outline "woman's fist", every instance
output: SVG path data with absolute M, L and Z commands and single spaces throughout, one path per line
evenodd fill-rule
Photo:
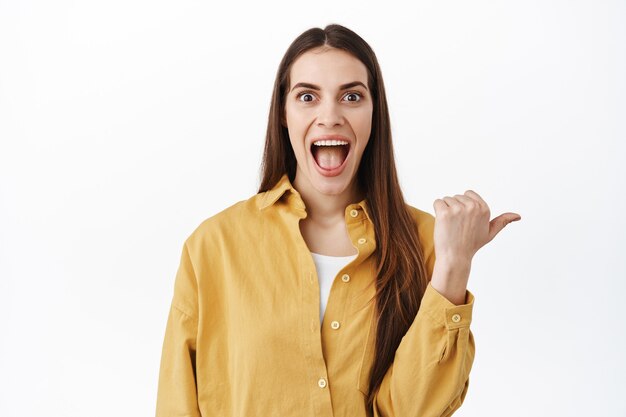
M 433 204 L 435 212 L 434 242 L 437 259 L 448 262 L 462 262 L 469 263 L 476 252 L 483 246 L 494 238 L 508 223 L 522 219 L 519 214 L 509 212 L 502 214 L 490 221 L 490 210 L 485 201 L 475 191 L 469 190 L 462 195 L 457 194 L 452 197 L 447 196 L 442 199 L 436 199 Z
M 473 191 L 469 190 L 462 194 L 435 200 L 433 204 L 436 215 L 434 229 L 434 244 L 436 258 L 430 285 L 454 304 L 459 305 L 466 302 L 466 289 L 471 267 L 471 261 L 475 253 L 483 246 L 490 241 L 510 222 L 520 220 L 521 216 L 516 213 L 504 213 L 490 221 L 490 212 L 489 208 L 482 198 Z

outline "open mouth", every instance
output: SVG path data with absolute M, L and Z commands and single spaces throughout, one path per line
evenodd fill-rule
M 349 143 L 347 141 L 337 140 L 323 140 L 312 143 L 310 150 L 318 166 L 325 170 L 333 170 L 338 168 L 343 164 L 349 153 L 350 147 Z

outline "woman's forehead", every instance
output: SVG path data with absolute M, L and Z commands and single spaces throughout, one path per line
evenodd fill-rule
M 367 70 L 364 64 L 357 58 L 345 51 L 334 48 L 329 49 L 315 49 L 306 52 L 296 59 L 291 68 L 290 77 L 289 76 L 291 85 L 302 83 L 316 84 L 323 88 L 332 88 L 337 86 L 355 81 L 360 81 L 367 86 Z

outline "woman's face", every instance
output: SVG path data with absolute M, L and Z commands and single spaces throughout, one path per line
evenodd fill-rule
M 371 130 L 373 104 L 367 81 L 367 70 L 363 63 L 347 52 L 338 49 L 325 47 L 313 49 L 300 56 L 292 65 L 290 73 L 290 84 L 286 99 L 283 124 L 287 126 L 290 139 L 297 161 L 295 185 L 315 189 L 322 194 L 337 195 L 345 191 L 352 192 L 356 190 L 356 175 L 361 158 L 368 142 Z

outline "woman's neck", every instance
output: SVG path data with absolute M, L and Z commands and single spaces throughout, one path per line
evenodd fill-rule
M 363 194 L 359 191 L 356 179 L 355 177 L 352 182 L 344 191 L 339 194 L 324 194 L 317 190 L 306 177 L 296 174 L 293 185 L 301 196 L 305 204 L 307 213 L 307 220 L 311 221 L 322 226 L 330 226 L 344 220 L 345 208 L 350 204 L 358 202 L 363 199 Z

